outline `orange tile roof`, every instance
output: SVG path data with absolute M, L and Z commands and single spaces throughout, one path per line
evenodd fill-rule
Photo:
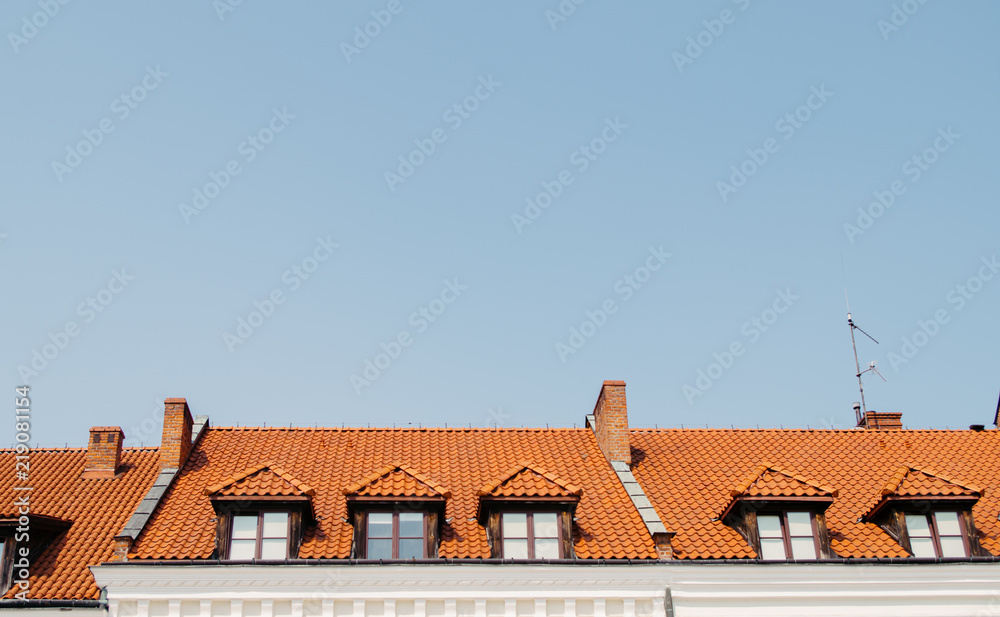
M 830 430 L 634 429 L 630 433 L 634 464 L 632 471 L 669 531 L 674 532 L 673 545 L 675 559 L 753 558 L 757 555 L 737 532 L 717 519 L 732 497 L 732 491 L 757 471 L 761 459 L 784 470 L 790 470 L 820 487 L 836 488 L 837 494 L 826 513 L 833 552 L 842 557 L 906 557 L 906 552 L 876 524 L 858 520 L 902 465 L 940 470 L 947 478 L 964 486 L 1000 487 L 1000 467 L 996 453 L 1000 451 L 1000 431 Z M 1000 507 L 1000 491 L 987 490 L 972 509 L 983 547 L 1000 556 L 1000 523 L 996 520 Z
M 980 496 L 981 490 L 972 486 L 966 486 L 943 477 L 933 472 L 905 467 L 901 467 L 897 474 L 883 487 L 882 494 L 886 495 L 893 494 L 901 496 Z
M 402 465 L 386 465 L 354 484 L 344 489 L 345 495 L 351 495 L 371 497 L 450 497 L 450 492 L 420 473 Z
M 122 453 L 120 472 L 112 479 L 81 479 L 86 460 L 86 449 L 34 449 L 30 453 L 31 510 L 33 514 L 72 521 L 69 529 L 57 535 L 30 566 L 30 599 L 67 599 L 98 600 L 100 593 L 87 566 L 111 560 L 115 535 L 120 532 L 158 475 L 158 449 L 125 449 Z M 0 475 L 0 494 L 14 495 L 13 486 L 24 486 L 9 472 Z M 0 467 L 14 470 L 15 454 L 12 450 L 0 450 Z M 18 590 L 16 585 L 2 597 L 11 599 Z
M 280 468 L 267 464 L 255 466 L 233 476 L 222 482 L 205 489 L 205 494 L 217 496 L 309 496 L 314 494 L 315 490 L 301 482 Z
M 130 559 L 207 559 L 213 554 L 215 538 L 214 510 L 203 488 L 215 485 L 266 459 L 316 489 L 312 499 L 318 523 L 307 530 L 298 555 L 303 558 L 349 558 L 353 528 L 342 519 L 347 516 L 347 490 L 359 488 L 359 478 L 371 478 L 373 470 L 406 465 L 410 474 L 428 485 L 430 480 L 452 495 L 446 503 L 439 555 L 450 558 L 487 558 L 490 554 L 484 529 L 475 518 L 479 501 L 478 490 L 527 459 L 581 489 L 574 535 L 575 556 L 582 559 L 611 558 L 656 559 L 656 549 L 635 506 L 600 451 L 593 433 L 587 429 L 365 429 L 249 428 L 207 428 L 175 482 L 133 547 Z
M 733 496 L 769 497 L 812 496 L 836 496 L 836 490 L 819 485 L 803 477 L 785 472 L 767 465 L 760 465 L 751 476 L 732 492 Z
M 477 490 L 478 496 L 499 497 L 577 497 L 583 492 L 580 488 L 525 462 L 521 462 L 506 472 L 498 479 Z

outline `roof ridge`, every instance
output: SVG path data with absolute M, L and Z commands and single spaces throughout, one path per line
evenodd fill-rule
M 488 483 L 478 490 L 476 494 L 480 496 L 488 495 L 526 470 L 530 471 L 546 479 L 572 494 L 579 495 L 582 493 L 582 489 L 571 483 L 567 482 L 556 476 L 526 461 L 520 461 L 497 479 Z
M 366 475 L 360 480 L 343 489 L 344 495 L 350 495 L 359 491 L 385 477 L 397 471 L 397 470 L 413 478 L 433 491 L 446 498 L 451 497 L 451 492 L 439 484 L 430 479 L 427 475 L 415 470 L 408 466 L 403 464 L 387 464 Z

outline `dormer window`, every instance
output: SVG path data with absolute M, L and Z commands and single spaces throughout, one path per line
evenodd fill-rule
M 761 465 L 740 485 L 731 491 L 731 500 L 719 518 L 743 536 L 761 560 L 813 560 L 833 557 L 825 520 L 825 510 L 833 502 L 837 492 L 806 479 L 768 465 Z
M 436 558 L 438 554 L 439 530 L 449 492 L 421 473 L 402 465 L 386 465 L 344 490 L 354 529 L 352 557 L 359 559 L 386 560 L 406 560 Z
M 756 518 L 761 549 L 761 558 L 765 560 L 813 560 L 818 558 L 817 535 L 814 529 L 814 515 L 807 511 L 791 511 L 772 514 L 757 514 Z
M 288 545 L 291 517 L 288 511 L 264 511 L 264 512 L 236 514 L 232 516 L 232 530 L 229 554 L 230 560 L 248 560 L 252 559 L 279 560 L 288 558 Z
M 506 559 L 558 559 L 563 557 L 561 549 L 560 517 L 558 512 L 501 512 L 502 557 Z
M 425 513 L 418 511 L 369 511 L 367 515 L 367 537 L 365 559 L 426 559 L 427 537 L 425 519 Z
M 982 495 L 978 488 L 951 480 L 929 471 L 904 466 L 897 469 L 882 489 L 880 500 L 862 516 L 862 520 L 876 523 L 914 558 L 966 558 L 985 554 L 979 543 L 971 509 Z
M 922 558 L 927 557 L 960 558 L 969 556 L 965 540 L 966 534 L 958 511 L 940 511 L 926 514 L 905 514 L 904 517 L 911 551 L 914 557 Z
M 492 558 L 523 560 L 568 559 L 573 557 L 573 513 L 583 491 L 555 476 L 526 463 L 521 463 L 478 491 L 480 499 L 479 518 L 486 528 Z
M 205 489 L 217 514 L 217 535 L 215 556 L 221 560 L 277 560 L 297 558 L 305 525 L 314 520 L 311 499 L 315 491 L 281 468 L 265 463 L 246 470 L 221 483 Z

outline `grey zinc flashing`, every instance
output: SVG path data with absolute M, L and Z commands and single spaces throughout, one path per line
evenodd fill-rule
M 640 515 L 650 534 L 669 533 L 656 512 L 650 501 L 646 496 L 641 486 L 631 471 L 629 465 L 624 461 L 615 460 L 610 463 L 617 476 Z M 595 430 L 594 415 L 587 415 L 587 426 Z
M 166 468 L 161 471 L 147 493 L 137 506 L 135 511 L 118 536 L 130 537 L 134 541 L 142 531 L 152 514 L 155 510 L 168 488 L 179 473 L 179 469 L 173 468 Z M 208 425 L 209 416 L 197 416 L 192 426 L 192 451 Z

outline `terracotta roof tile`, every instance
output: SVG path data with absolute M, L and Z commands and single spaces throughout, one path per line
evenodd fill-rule
M 633 472 L 669 531 L 676 532 L 673 541 L 674 556 L 681 559 L 732 558 L 755 557 L 754 552 L 737 532 L 716 519 L 733 497 L 734 487 L 752 491 L 753 478 L 760 478 L 760 492 L 811 490 L 777 476 L 763 478 L 758 461 L 768 461 L 767 466 L 822 490 L 836 489 L 836 496 L 826 512 L 833 552 L 842 557 L 906 557 L 906 552 L 876 524 L 858 521 L 860 513 L 882 497 L 884 486 L 903 467 L 926 470 L 923 475 L 900 476 L 896 484 L 904 490 L 933 490 L 942 495 L 958 494 L 954 484 L 969 489 L 1000 486 L 1000 470 L 995 453 L 1000 451 L 1000 431 L 931 431 L 666 429 L 635 429 L 630 432 L 634 461 Z M 987 490 L 972 508 L 982 546 L 995 555 L 1000 555 L 1000 522 L 996 519 L 1000 508 L 999 491 Z
M 268 460 L 316 490 L 312 499 L 318 523 L 307 530 L 298 555 L 303 558 L 349 558 L 353 528 L 342 519 L 347 517 L 346 490 L 368 490 L 377 495 L 395 491 L 412 491 L 423 485 L 452 495 L 446 502 L 439 556 L 451 558 L 486 558 L 490 553 L 484 529 L 475 518 L 479 502 L 478 490 L 501 479 L 524 460 L 531 460 L 545 479 L 580 493 L 574 536 L 575 555 L 582 559 L 611 558 L 656 559 L 656 549 L 635 506 L 602 454 L 590 429 L 314 429 L 213 427 L 206 430 L 177 479 L 134 546 L 130 559 L 203 559 L 211 557 L 215 542 L 214 510 L 204 488 L 222 483 L 251 467 Z
M 31 510 L 33 514 L 73 521 L 68 529 L 56 535 L 31 566 L 30 599 L 97 599 L 100 593 L 87 566 L 110 560 L 113 554 L 114 536 L 120 532 L 158 475 L 158 449 L 123 449 L 120 471 L 113 479 L 81 479 L 86 459 L 86 449 L 68 449 L 33 449 L 30 453 Z M 0 474 L 0 493 L 13 496 L 15 483 L 14 474 Z M 15 454 L 12 450 L 0 450 L 0 467 L 14 470 Z M 11 598 L 18 591 L 15 585 L 3 598 Z
M 525 462 L 521 462 L 493 481 L 478 490 L 476 495 L 494 497 L 577 497 L 581 494 L 582 490 L 574 485 Z
M 315 490 L 301 482 L 280 468 L 267 464 L 262 464 L 247 469 L 219 483 L 205 489 L 205 494 L 215 496 L 310 496 L 314 494 Z
M 449 497 L 451 493 L 422 474 L 402 465 L 387 465 L 369 475 L 344 490 L 345 495 L 351 495 L 373 497 Z

